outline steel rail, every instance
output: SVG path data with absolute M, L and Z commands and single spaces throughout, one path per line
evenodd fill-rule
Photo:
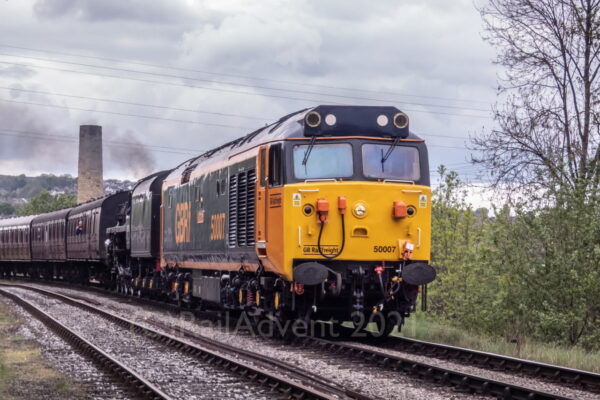
M 355 362 L 359 360 L 373 364 L 383 369 L 402 372 L 414 377 L 445 385 L 454 387 L 456 390 L 509 400 L 568 400 L 569 398 L 488 378 L 449 369 L 405 358 L 380 351 L 367 349 L 356 345 L 334 341 L 309 336 L 299 339 L 302 346 L 316 347 L 325 351 L 349 358 Z
M 285 363 L 259 355 L 217 342 L 207 338 L 203 338 L 204 342 L 202 347 L 184 339 L 152 329 L 116 315 L 71 297 L 48 290 L 21 284 L 14 284 L 0 283 L 0 286 L 10 286 L 30 290 L 59 300 L 98 315 L 122 327 L 171 347 L 175 347 L 182 352 L 197 358 L 201 361 L 215 365 L 278 391 L 292 398 L 301 399 L 313 399 L 336 400 L 340 397 L 361 400 L 366 400 L 371 398 L 360 393 L 336 387 L 322 379 L 318 380 L 309 374 L 302 374 L 298 371 L 294 375 L 296 379 L 288 378 L 267 370 L 270 362 L 278 361 L 274 364 L 284 365 Z M 253 365 L 257 361 L 266 367 L 260 367 Z M 227 354 L 218 353 L 219 350 L 226 350 Z M 293 370 L 293 366 L 289 365 L 286 369 Z M 246 357 L 239 358 L 238 354 L 242 354 Z
M 292 365 L 281 361 L 272 357 L 236 347 L 198 334 L 185 328 L 169 326 L 159 321 L 149 320 L 147 322 L 163 330 L 177 330 L 183 337 L 187 337 L 202 343 L 202 345 L 212 348 L 216 350 L 234 354 L 254 363 L 259 363 L 268 368 L 275 368 L 301 381 L 310 381 L 313 385 L 329 392 L 335 394 L 341 398 L 348 398 L 360 400 L 368 400 L 372 398 L 359 392 L 345 388 L 321 376 L 308 371 L 302 370 L 296 365 Z
M 171 397 L 166 394 L 123 364 L 100 349 L 31 303 L 12 293 L 0 289 L 0 294 L 10 299 L 20 306 L 80 352 L 81 354 L 90 359 L 101 369 L 109 373 L 124 383 L 134 392 L 142 398 L 147 399 L 160 400 L 171 400 Z
M 297 380 L 304 381 L 312 381 L 314 385 L 336 394 L 341 398 L 348 397 L 352 399 L 365 400 L 373 399 L 372 398 L 359 392 L 343 387 L 314 373 L 304 370 L 300 370 L 297 365 L 291 365 L 269 356 L 246 350 L 198 334 L 188 329 L 171 326 L 156 320 L 152 319 L 144 321 L 165 331 L 177 332 L 182 337 L 186 337 L 199 342 L 203 345 L 218 351 L 222 351 L 242 357 L 254 363 L 259 363 L 268 368 L 274 367 L 288 375 L 294 376 Z M 166 304 L 170 306 L 170 304 L 137 297 L 128 296 L 121 293 L 108 292 L 102 289 L 95 289 L 102 295 L 107 295 L 114 296 L 120 299 L 124 298 L 131 299 L 136 302 L 153 307 L 157 307 Z M 103 305 L 96 300 L 77 295 L 61 292 L 56 293 L 78 300 L 97 306 Z M 172 310 L 183 311 L 177 307 L 172 307 Z M 232 323 L 238 323 L 235 319 Z
M 528 360 L 492 353 L 453 346 L 402 337 L 391 336 L 382 343 L 374 344 L 383 349 L 398 350 L 434 358 L 444 359 L 483 368 L 518 374 L 522 374 L 560 384 L 565 384 L 583 390 L 593 392 L 600 392 L 600 374 L 588 371 Z M 372 341 L 366 338 L 367 343 Z M 392 346 L 387 347 L 388 343 Z
M 529 400 L 534 399 L 544 400 L 548 399 L 567 400 L 568 398 L 479 376 L 468 374 L 415 361 L 386 353 L 383 346 L 379 352 L 348 344 L 337 343 L 338 338 L 331 340 L 310 336 L 298 339 L 304 345 L 316 345 L 337 354 L 341 354 L 350 357 L 359 357 L 364 360 L 395 371 L 401 371 L 413 376 L 454 387 L 459 390 L 507 399 L 513 399 L 518 400 L 525 399 Z M 510 367 L 514 372 L 516 366 L 510 362 L 518 360 L 523 362 L 523 366 L 536 364 L 540 364 L 540 373 L 546 371 L 543 366 L 549 368 L 556 367 L 564 371 L 576 371 L 582 373 L 578 379 L 574 374 L 572 381 L 576 382 L 581 381 L 581 385 L 588 384 L 590 376 L 599 375 L 587 371 L 583 371 L 504 356 L 499 356 L 507 358 L 505 362 L 498 364 L 509 372 Z M 151 306 L 158 306 L 164 303 L 131 296 L 119 295 L 118 298 L 129 298 Z M 427 342 L 397 337 L 393 338 L 399 340 L 405 339 L 416 346 Z M 452 346 L 440 345 L 447 348 L 449 356 L 446 358 L 452 359 L 451 349 L 456 349 Z M 478 353 L 482 355 L 487 353 L 474 350 L 463 349 L 467 352 Z M 97 289 L 99 293 L 113 295 L 117 294 L 103 290 Z M 355 340 L 348 335 L 341 335 L 344 340 Z M 534 376 L 544 378 L 549 376 L 548 372 Z M 369 338 L 366 331 L 367 337 L 358 340 L 372 341 L 373 337 Z M 554 371 L 555 377 L 560 375 Z M 360 393 L 355 393 L 359 399 Z M 379 342 L 376 346 L 382 346 Z

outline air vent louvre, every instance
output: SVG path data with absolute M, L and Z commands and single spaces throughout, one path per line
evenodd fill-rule
M 255 198 L 256 178 L 256 174 L 255 170 L 250 170 L 247 174 L 247 201 L 246 232 L 246 242 L 248 246 L 253 246 L 255 243 Z
M 253 246 L 255 243 L 255 193 L 256 173 L 254 169 L 248 171 L 239 173 L 230 177 L 229 190 L 229 228 L 228 237 L 229 247 L 234 247 Z
M 229 182 L 229 208 L 228 239 L 228 243 L 229 247 L 235 247 L 237 243 L 237 191 L 237 175 L 231 175 Z
M 238 194 L 237 205 L 238 221 L 237 242 L 238 246 L 246 246 L 246 235 L 247 199 L 247 178 L 246 173 L 238 173 Z

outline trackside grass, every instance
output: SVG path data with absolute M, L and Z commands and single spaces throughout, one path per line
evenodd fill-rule
M 23 337 L 17 332 L 21 322 L 6 303 L 0 300 L 0 399 L 9 400 L 50 399 L 84 399 L 88 397 L 82 389 L 68 378 L 48 365 L 42 356 L 37 342 Z

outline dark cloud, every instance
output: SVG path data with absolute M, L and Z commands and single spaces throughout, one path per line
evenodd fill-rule
M 40 18 L 52 19 L 57 18 L 72 18 L 90 21 L 133 20 L 156 23 L 164 23 L 187 19 L 186 7 L 179 2 L 164 0 L 130 0 L 126 1 L 118 0 L 103 0 L 99 1 L 77 0 L 37 0 L 34 5 L 34 13 Z
M 42 171 L 50 166 L 62 169 L 68 168 L 70 163 L 76 159 L 76 151 L 74 156 L 73 151 L 77 146 L 74 134 L 70 140 L 65 134 L 58 131 L 56 122 L 49 120 L 46 115 L 24 105 L 0 102 L 0 134 L 2 138 L 0 148 L 0 160 L 5 161 L 22 161 L 25 170 Z
M 142 142 L 138 139 L 136 134 L 131 130 L 112 132 L 110 128 L 103 131 L 105 162 L 109 164 L 108 167 L 114 170 L 119 170 L 129 176 L 140 178 L 148 175 L 156 171 L 156 160 L 153 154 L 144 147 Z

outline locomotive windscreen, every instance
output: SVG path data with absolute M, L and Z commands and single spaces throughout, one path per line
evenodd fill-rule
M 414 147 L 405 147 L 397 146 L 390 150 L 390 145 L 374 144 L 364 144 L 362 147 L 363 169 L 365 176 L 371 178 L 392 179 L 401 180 L 418 181 L 420 178 L 420 172 L 419 151 Z M 385 156 L 391 151 L 386 159 Z
M 345 178 L 353 176 L 353 164 L 352 145 L 345 143 L 339 144 L 307 145 L 300 145 L 294 146 L 293 154 L 294 158 L 294 174 L 297 179 Z

